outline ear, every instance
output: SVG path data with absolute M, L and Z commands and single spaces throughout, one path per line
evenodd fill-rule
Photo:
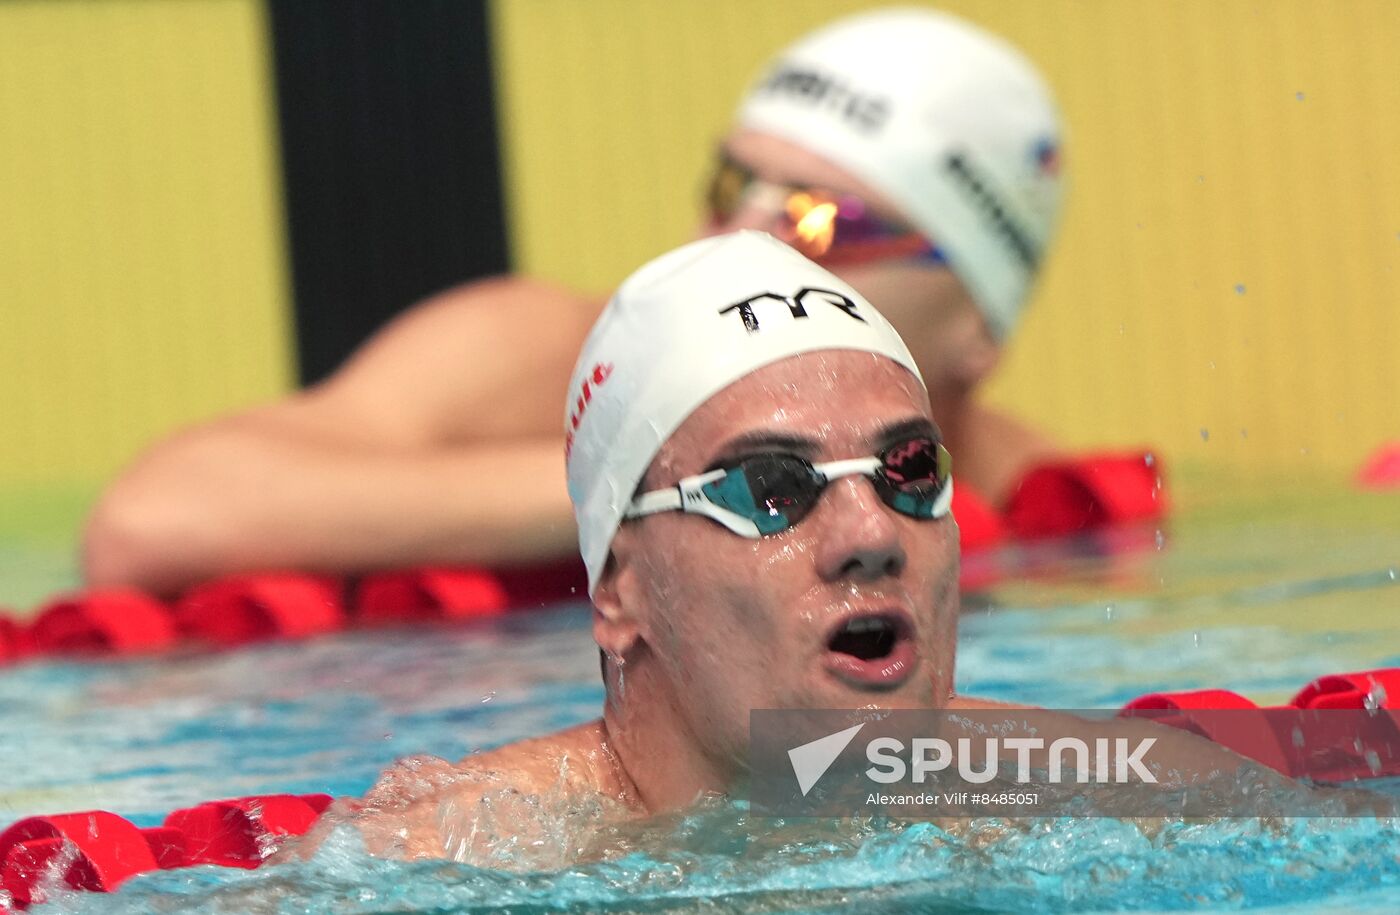
M 634 575 L 629 565 L 619 562 L 615 554 L 610 554 L 594 593 L 593 633 L 595 641 L 603 651 L 613 658 L 626 658 L 641 639 L 641 626 L 633 609 L 638 604 L 628 597 L 636 593 Z
M 964 342 L 960 347 L 955 360 L 959 379 L 970 388 L 988 378 L 999 364 L 1002 348 L 993 335 L 984 318 L 979 313 L 973 312 L 965 319 L 971 324 L 960 336 Z

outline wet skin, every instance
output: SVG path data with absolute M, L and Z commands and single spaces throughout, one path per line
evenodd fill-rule
M 648 805 L 664 808 L 688 801 L 699 790 L 721 790 L 742 768 L 751 708 L 941 707 L 952 694 L 957 608 L 958 537 L 952 519 L 920 520 L 898 514 L 880 499 L 868 477 L 836 479 L 805 518 L 784 533 L 753 540 L 739 537 L 708 518 L 674 512 L 626 522 L 613 542 L 613 558 L 596 592 L 595 638 L 611 657 L 621 659 L 622 680 L 604 716 L 617 747 Z M 737 457 L 774 450 L 795 453 L 815 463 L 870 456 L 914 434 L 934 434 L 927 399 L 915 377 L 889 359 L 850 350 L 802 354 L 765 367 L 722 390 L 693 413 L 660 449 L 642 486 L 659 489 Z M 833 634 L 846 620 L 883 615 L 903 620 L 906 660 L 887 676 L 866 681 L 850 674 L 828 648 Z M 670 761 L 661 767 L 658 750 Z
M 684 808 L 706 793 L 723 793 L 742 777 L 751 708 L 899 708 L 980 707 L 984 704 L 953 697 L 957 611 L 958 538 L 953 519 L 918 520 L 896 513 L 878 497 L 869 478 L 856 476 L 833 480 L 806 518 L 782 534 L 749 541 L 700 516 L 669 512 L 623 523 L 613 543 L 613 556 L 595 594 L 594 637 L 608 655 L 608 696 L 602 720 L 467 758 L 455 765 L 423 757 L 405 761 L 389 770 L 352 816 L 373 850 L 410 856 L 450 854 L 446 824 L 498 789 L 604 799 L 615 817 L 637 816 Z M 907 370 L 882 357 L 849 350 L 794 356 L 759 370 L 722 390 L 694 412 L 659 450 L 642 487 L 666 486 L 727 459 L 774 448 L 764 441 L 779 439 L 783 449 L 817 462 L 875 455 L 896 439 L 933 430 L 924 390 Z M 873 613 L 905 619 L 906 650 L 893 673 L 875 678 L 854 677 L 831 657 L 830 636 L 843 621 Z

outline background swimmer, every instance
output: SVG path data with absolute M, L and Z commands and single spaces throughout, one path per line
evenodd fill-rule
M 188 430 L 153 448 L 108 490 L 89 519 L 84 546 L 85 575 L 93 584 L 128 583 L 165 593 L 219 573 L 271 567 L 342 571 L 438 562 L 512 563 L 563 557 L 575 544 L 560 473 L 554 408 L 596 306 L 569 293 L 515 277 L 451 289 L 411 309 L 366 344 L 328 381 L 279 403 Z M 782 54 L 742 105 L 712 187 L 706 231 L 747 226 L 769 228 L 825 258 L 862 290 L 877 297 L 906 335 L 930 388 L 936 414 L 968 484 L 996 501 L 1025 466 L 1054 452 L 1045 438 L 977 404 L 973 392 L 993 369 L 1051 234 L 1059 198 L 1058 119 L 1047 89 L 1028 62 L 1002 41 L 953 17 L 929 12 L 882 12 L 853 17 L 818 32 Z M 530 486 L 499 486 L 506 478 L 530 480 Z

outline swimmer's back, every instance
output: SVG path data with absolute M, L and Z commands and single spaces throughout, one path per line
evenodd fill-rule
M 560 436 L 561 406 L 577 352 L 602 303 L 540 281 L 515 277 L 500 277 L 463 284 L 441 292 L 400 314 L 365 343 L 332 377 L 291 400 L 266 409 L 272 414 L 297 414 L 297 421 L 325 424 L 327 433 L 343 440 L 345 436 L 362 436 L 367 447 L 388 441 L 411 447 Z

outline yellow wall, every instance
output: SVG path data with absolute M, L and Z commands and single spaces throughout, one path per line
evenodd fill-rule
M 0 374 L 0 487 L 37 487 L 104 478 L 155 436 L 178 424 L 285 390 L 293 376 L 288 331 L 288 290 L 263 6 L 251 0 L 107 0 L 100 2 L 12 2 L 0 4 Z
M 1178 461 L 1345 471 L 1380 440 L 1400 437 L 1400 386 L 1394 366 L 1400 343 L 1400 71 L 1400 5 L 1386 0 L 1340 4 L 1305 2 L 951 1 L 942 5 L 1007 36 L 1039 63 L 1060 95 L 1070 134 L 1064 151 L 1072 186 L 1063 232 L 1043 284 L 992 392 L 995 400 L 1030 415 L 1074 445 L 1152 443 Z M 602 292 L 647 258 L 685 239 L 694 224 L 708 156 L 743 88 L 772 50 L 834 15 L 875 4 L 829 0 L 497 0 L 494 5 L 512 235 L 519 267 Z
M 1400 31 L 1400 3 L 1375 2 L 963 2 L 947 6 L 1012 38 L 1042 65 L 1064 101 L 1072 193 L 1060 245 L 992 395 L 1076 443 L 1153 442 L 1177 459 L 1347 469 L 1378 440 L 1400 437 L 1400 388 L 1390 362 L 1400 347 L 1400 57 L 1387 46 Z M 76 0 L 0 3 L 0 372 L 0 488 L 100 480 L 172 426 L 284 391 L 292 380 L 287 282 L 265 8 L 256 0 Z M 498 0 L 493 7 L 513 242 L 522 268 L 603 293 L 641 261 L 689 236 L 709 155 L 742 89 L 772 49 L 833 16 L 871 4 L 830 0 Z

